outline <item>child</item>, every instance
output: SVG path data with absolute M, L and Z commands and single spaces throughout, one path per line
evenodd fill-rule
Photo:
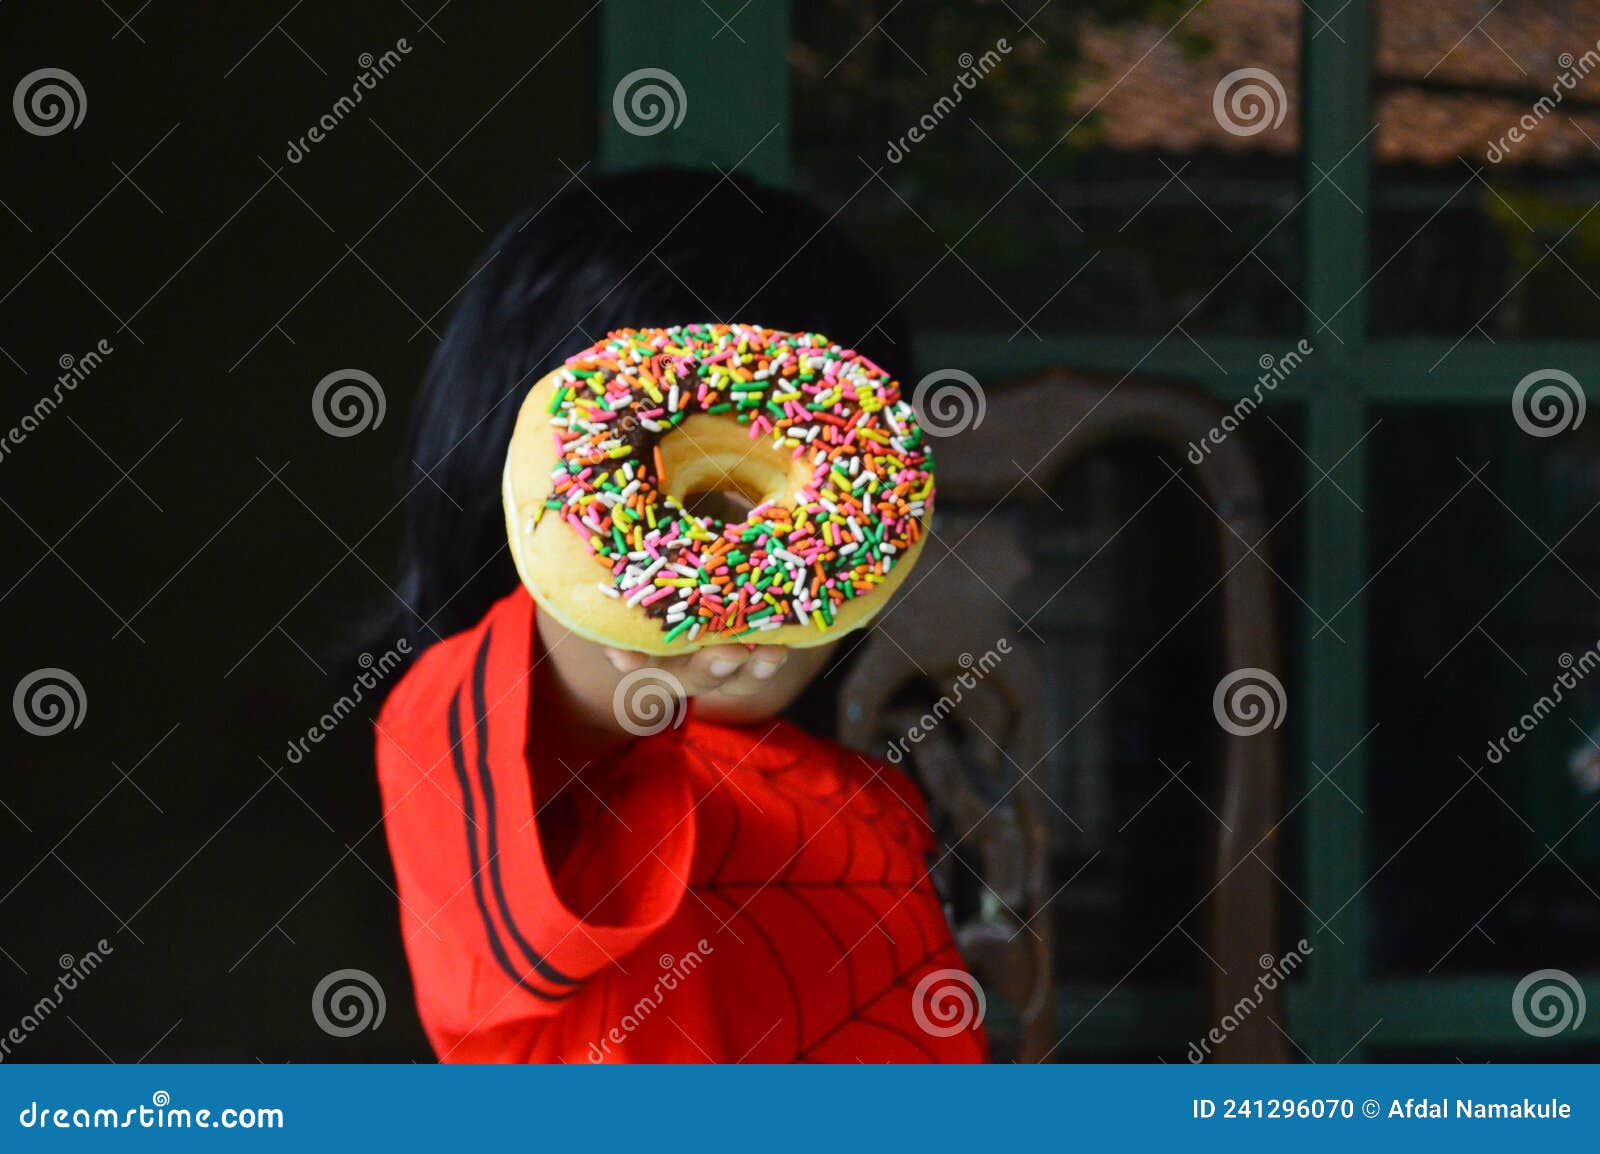
M 927 870 L 933 839 L 921 797 L 901 771 L 812 736 L 782 713 L 827 725 L 822 704 L 835 689 L 820 679 L 855 641 L 801 650 L 731 644 L 667 659 L 603 648 L 562 629 L 520 587 L 507 554 L 498 482 L 520 400 L 543 374 L 611 329 L 726 319 L 824 334 L 904 372 L 908 351 L 894 310 L 846 238 L 799 200 L 736 179 L 669 171 L 576 180 L 501 235 L 469 284 L 427 375 L 411 431 L 405 560 L 397 590 L 410 610 L 390 633 L 425 651 L 389 697 L 377 723 L 378 769 L 419 1013 L 441 1061 L 737 1062 L 980 1061 L 987 1055 L 981 1027 L 951 1030 L 938 982 L 969 984 Z

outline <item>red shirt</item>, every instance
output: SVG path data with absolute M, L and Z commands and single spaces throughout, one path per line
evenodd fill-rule
M 635 742 L 609 765 L 585 767 L 575 780 L 538 763 L 539 734 L 529 732 L 530 670 L 535 660 L 534 603 L 521 589 L 495 605 L 479 627 L 431 647 L 392 692 L 378 720 L 377 759 L 407 947 L 422 1022 L 441 1061 L 785 1062 L 982 1061 L 987 1049 L 980 1022 L 951 1030 L 951 996 L 977 1004 L 926 867 L 933 840 L 918 791 L 899 771 L 777 721 L 742 729 L 695 720 Z M 565 784 L 541 798 L 537 786 L 554 776 Z

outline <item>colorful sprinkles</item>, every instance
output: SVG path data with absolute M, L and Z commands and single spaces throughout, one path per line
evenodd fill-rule
M 842 603 L 872 592 L 919 537 L 934 494 L 931 453 L 897 382 L 873 362 L 820 336 L 741 325 L 694 325 L 620 331 L 564 362 L 549 409 L 558 455 L 550 496 L 529 520 L 529 531 L 543 516 L 560 516 L 611 574 L 599 589 L 658 618 L 669 643 L 711 636 L 742 639 L 789 623 L 829 630 Z M 693 413 L 725 414 L 812 465 L 811 479 L 792 499 L 756 505 L 739 523 L 692 515 L 665 491 L 659 441 Z

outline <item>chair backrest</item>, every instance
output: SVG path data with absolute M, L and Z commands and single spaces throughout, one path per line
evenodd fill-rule
M 918 569 L 870 631 L 840 695 L 840 733 L 846 742 L 906 764 L 922 782 L 947 843 L 937 869 L 948 880 L 978 879 L 978 914 L 956 930 L 973 969 L 1019 1010 L 1018 1058 L 1036 1060 L 1057 1051 L 1053 998 L 1055 942 L 1048 906 L 1064 879 L 1050 878 L 1050 799 L 1032 784 L 1041 760 L 1064 735 L 1048 731 L 1043 672 L 1017 631 L 1019 615 L 1010 607 L 1029 578 L 1028 518 L 1012 513 L 1067 466 L 1121 439 L 1156 440 L 1169 447 L 1174 465 L 1222 421 L 1224 409 L 1181 385 L 1065 370 L 1046 371 L 989 392 L 983 423 L 936 445 L 941 513 Z M 1276 827 L 1280 806 L 1281 750 L 1276 729 L 1246 736 L 1218 729 L 1222 753 L 1216 842 L 1201 886 L 1208 915 L 1205 950 L 1212 957 L 1209 1018 L 1216 1023 L 1247 996 L 1255 1005 L 1261 958 L 1277 954 Z M 1279 668 L 1269 569 L 1258 547 L 1263 536 L 1261 489 L 1255 469 L 1238 438 L 1224 438 L 1184 474 L 1217 514 L 1223 631 L 1221 671 Z M 1287 1061 L 1278 993 L 1274 990 L 1212 1053 L 1223 1061 Z

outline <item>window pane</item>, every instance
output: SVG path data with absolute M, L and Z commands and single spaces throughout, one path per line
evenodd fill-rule
M 1371 527 L 1372 582 L 1367 591 L 1372 653 L 1369 812 L 1379 970 L 1412 974 L 1592 969 L 1600 948 L 1600 669 L 1600 440 L 1591 422 L 1547 439 L 1525 435 L 1502 407 L 1385 408 L 1372 438 Z
M 1544 2 L 1392 0 L 1374 7 L 1376 49 L 1373 99 L 1375 179 L 1371 254 L 1376 268 L 1384 265 L 1371 289 L 1372 325 L 1376 333 L 1483 337 L 1591 334 L 1600 281 L 1600 218 L 1593 216 L 1600 160 L 1600 3 L 1590 0 Z
M 1046 830 L 1047 862 L 1031 930 L 1051 934 L 1060 1056 L 1102 1053 L 1112 1043 L 1176 1061 L 1207 1024 L 1206 983 L 1213 970 L 1207 916 L 1224 806 L 1220 799 L 1223 732 L 1213 711 L 1213 689 L 1224 674 L 1222 525 L 1197 492 L 1200 483 L 1179 454 L 1143 440 L 1118 442 L 1049 474 L 1037 470 L 998 506 L 970 500 L 943 504 L 937 531 L 971 570 L 1007 591 L 977 589 L 976 600 L 997 596 L 1043 686 L 1041 707 L 1013 732 L 987 715 L 977 729 L 959 709 L 940 729 L 973 774 L 988 765 L 997 771 L 989 797 L 1001 807 L 1020 807 Z M 1279 668 L 1290 699 L 1282 734 L 1286 752 L 1296 742 L 1305 702 L 1293 677 L 1302 614 L 1292 588 L 1304 591 L 1305 476 L 1302 414 L 1294 404 L 1271 403 L 1240 430 L 1262 472 L 1266 525 L 1275 527 L 1260 546 L 1286 584 L 1271 589 L 1279 636 Z M 958 922 L 977 916 L 1004 889 L 969 822 L 941 824 L 940 837 L 964 856 L 942 868 Z M 1276 872 L 1296 893 L 1304 893 L 1298 821 L 1279 830 Z M 891 615 L 878 627 L 909 652 L 937 613 Z M 1113 1043 L 1115 1016 L 1160 996 L 1172 998 L 1169 1007 Z M 1014 1052 L 1002 982 L 991 989 L 997 1054 Z M 1274 941 L 1292 941 L 1306 931 L 1299 905 L 1284 892 Z M 1020 559 L 1008 552 L 1013 540 L 1024 545 Z M 1014 587 L 1001 577 L 1019 571 Z
M 1055 745 L 1035 775 L 1062 805 L 1043 812 L 1051 827 L 1055 883 L 1075 878 L 1051 906 L 1057 929 L 1057 976 L 1061 983 L 1204 981 L 1211 966 L 1190 937 L 1205 941 L 1204 907 L 1194 909 L 1215 880 L 1206 870 L 1219 832 L 1219 768 L 1224 736 L 1213 713 L 1212 688 L 1223 674 L 1220 538 L 1227 532 L 1188 483 L 1176 481 L 1156 446 L 1138 443 L 1079 462 L 1051 486 L 1052 497 L 1030 513 L 1033 576 L 1019 603 L 1042 639 L 1037 652 L 1049 689 L 1043 728 Z M 1284 579 L 1301 587 L 1301 506 L 1291 509 L 1303 489 L 1298 412 L 1275 405 L 1251 432 L 1251 445 L 1269 480 L 1267 524 L 1280 523 L 1261 548 Z M 1288 679 L 1298 607 L 1292 592 L 1275 588 L 1282 670 Z M 1279 873 L 1292 880 L 1301 856 L 1288 835 L 1280 844 Z M 1288 710 L 1286 751 L 1298 729 L 1298 712 Z M 1286 928 L 1298 924 L 1292 900 L 1285 900 L 1282 917 Z
M 1164 0 L 1046 5 L 1025 25 L 1007 4 L 828 0 L 795 6 L 792 64 L 796 184 L 846 221 L 871 245 L 918 325 L 986 329 L 1024 339 L 1052 331 L 1199 332 L 1293 331 L 1300 320 L 1298 87 L 1301 10 L 1299 0 L 1217 0 L 1196 8 Z

